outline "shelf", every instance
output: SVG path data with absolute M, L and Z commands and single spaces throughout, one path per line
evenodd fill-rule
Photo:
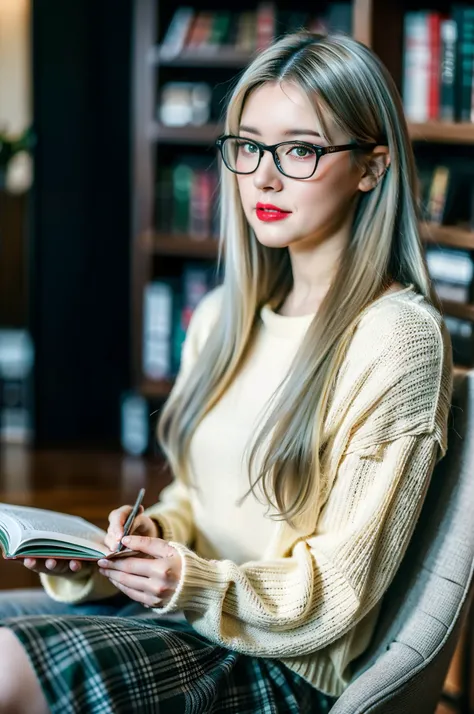
M 240 51 L 233 47 L 214 47 L 202 48 L 198 50 L 194 49 L 184 49 L 179 55 L 172 57 L 160 57 L 161 47 L 157 46 L 152 49 L 150 56 L 151 63 L 161 66 L 170 67 L 222 68 L 241 68 L 247 66 L 253 58 L 253 54 L 245 51 Z
M 168 397 L 173 385 L 173 380 L 156 380 L 144 379 L 141 384 L 139 390 L 141 395 L 150 399 L 165 399 Z
M 217 259 L 218 253 L 218 240 L 211 238 L 194 238 L 187 235 L 179 234 L 162 234 L 149 232 L 142 235 L 141 239 L 144 249 L 150 253 L 156 255 L 179 256 L 187 258 Z
M 157 122 L 153 122 L 151 130 L 151 136 L 152 140 L 163 143 L 193 144 L 196 145 L 213 145 L 215 141 L 223 132 L 224 128 L 222 124 L 218 123 L 212 123 L 201 126 L 168 127 Z
M 474 250 L 474 232 L 460 228 L 456 226 L 440 226 L 433 223 L 424 223 L 421 227 L 421 237 L 424 242 L 432 244 L 440 244 L 455 248 Z
M 470 367 L 462 365 L 458 365 L 454 364 L 453 367 L 454 374 L 461 375 L 466 375 L 470 372 L 472 371 L 473 367 Z
M 461 123 L 439 122 L 433 121 L 424 123 L 409 123 L 408 125 L 410 138 L 415 141 L 424 141 L 440 143 L 474 144 L 474 123 Z
M 143 397 L 150 399 L 166 399 L 169 395 L 174 383 L 172 380 L 145 380 L 141 383 L 140 392 Z M 454 373 L 460 375 L 465 375 L 473 368 L 464 366 L 454 365 Z
M 455 302 L 444 300 L 442 302 L 444 312 L 446 315 L 467 320 L 474 322 L 474 305 Z

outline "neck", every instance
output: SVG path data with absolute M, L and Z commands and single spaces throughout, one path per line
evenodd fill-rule
M 289 246 L 289 251 L 292 269 L 293 287 L 279 310 L 281 314 L 296 316 L 316 312 L 327 292 L 336 273 L 341 256 L 347 244 L 348 236 L 346 231 L 340 231 L 331 237 L 315 243 L 313 238 L 310 244 L 306 241 L 297 245 Z

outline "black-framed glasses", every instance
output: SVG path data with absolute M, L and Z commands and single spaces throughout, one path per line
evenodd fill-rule
M 220 151 L 225 165 L 232 172 L 245 175 L 251 174 L 257 170 L 264 152 L 269 151 L 272 155 L 277 169 L 286 177 L 298 179 L 306 179 L 311 177 L 315 172 L 321 157 L 327 154 L 353 150 L 368 151 L 376 147 L 377 143 L 363 144 L 354 143 L 342 145 L 324 147 L 300 141 L 287 141 L 278 143 L 274 145 L 266 145 L 251 139 L 230 135 L 222 135 L 216 141 L 216 145 Z

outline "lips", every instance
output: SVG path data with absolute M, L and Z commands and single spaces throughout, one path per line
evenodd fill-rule
M 276 206 L 271 204 L 267 204 L 257 203 L 256 208 L 256 214 L 259 220 L 267 222 L 270 221 L 281 220 L 287 217 L 291 214 L 291 211 L 285 211 Z

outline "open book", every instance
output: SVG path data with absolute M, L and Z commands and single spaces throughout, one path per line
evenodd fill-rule
M 37 508 L 17 506 L 0 503 L 0 546 L 5 558 L 22 558 L 26 557 L 79 559 L 84 560 L 97 560 L 103 557 L 114 558 L 130 555 L 134 552 L 126 549 L 116 554 L 111 554 L 104 543 L 105 531 L 79 517 Z

